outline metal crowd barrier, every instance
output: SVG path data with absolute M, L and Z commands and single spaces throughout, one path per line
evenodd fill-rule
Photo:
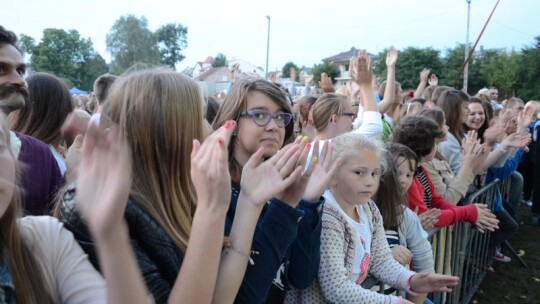
M 433 293 L 428 296 L 434 303 L 445 303 L 449 304 L 462 303 L 469 303 L 480 285 L 493 261 L 492 256 L 489 251 L 489 233 L 480 233 L 470 224 L 466 222 L 461 222 L 452 226 L 441 228 L 434 232 L 431 236 L 431 240 L 434 258 L 436 273 L 450 274 L 460 277 L 460 284 L 454 288 L 451 293 Z M 493 210 L 499 180 L 495 180 L 477 191 L 468 197 L 466 203 L 479 203 L 486 204 Z

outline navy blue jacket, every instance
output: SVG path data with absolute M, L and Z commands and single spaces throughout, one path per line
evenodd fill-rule
M 293 208 L 278 199 L 274 198 L 265 206 L 258 220 L 251 249 L 260 253 L 251 257 L 255 264 L 248 264 L 242 284 L 236 298 L 235 303 L 247 303 L 252 304 L 265 303 L 270 289 L 274 281 L 274 287 L 284 290 L 292 286 L 300 289 L 308 287 L 317 275 L 319 265 L 322 206 L 325 199 L 321 197 L 320 201 L 315 203 L 301 200 L 297 208 Z M 232 189 L 230 206 L 227 214 L 225 228 L 225 235 L 229 235 L 234 217 L 240 190 L 239 185 L 233 185 Z M 283 265 L 283 277 L 278 273 Z

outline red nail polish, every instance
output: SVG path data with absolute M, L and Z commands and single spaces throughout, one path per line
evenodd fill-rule
M 223 145 L 224 143 L 224 142 L 222 138 L 218 138 L 217 140 L 220 145 Z
M 311 143 L 307 143 L 306 146 L 307 148 L 311 148 Z
M 225 130 L 226 129 L 229 129 L 230 125 L 230 122 L 228 121 L 226 121 L 224 125 Z

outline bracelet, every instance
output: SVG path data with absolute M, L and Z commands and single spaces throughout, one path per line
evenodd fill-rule
M 252 265 L 256 264 L 255 263 L 253 259 L 252 260 L 251 255 L 259 255 L 259 252 L 257 251 L 250 251 L 249 254 L 247 254 L 242 251 L 241 250 L 234 247 L 233 247 L 231 243 L 227 243 L 224 248 L 223 252 L 225 253 L 231 251 L 240 255 L 248 259 L 249 263 Z

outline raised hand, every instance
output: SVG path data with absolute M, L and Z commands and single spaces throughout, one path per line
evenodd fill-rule
M 309 167 L 304 175 L 311 170 L 309 180 L 304 192 L 303 198 L 309 201 L 317 201 L 324 192 L 325 191 L 339 164 L 339 159 L 333 160 L 333 147 L 331 142 L 327 142 L 323 147 L 319 154 L 319 141 L 315 141 L 313 149 L 313 156 Z
M 458 286 L 459 278 L 455 276 L 444 275 L 424 272 L 420 272 L 413 275 L 410 281 L 410 289 L 417 293 L 442 292 L 450 292 L 453 290 L 449 287 Z
M 326 93 L 331 93 L 335 92 L 335 88 L 334 87 L 331 79 L 326 72 L 321 74 L 321 79 L 318 83 L 320 88 Z
M 483 233 L 487 231 L 491 231 L 492 232 L 498 229 L 498 225 L 499 221 L 497 220 L 495 215 L 490 211 L 487 205 L 481 204 L 473 204 L 476 206 L 478 215 L 477 220 L 475 224 L 477 230 Z
M 310 86 L 311 82 L 313 81 L 314 75 L 309 75 L 311 76 L 306 77 L 304 83 L 304 84 L 306 87 Z
M 296 69 L 293 67 L 291 67 L 289 71 L 290 71 L 290 79 L 292 83 L 294 83 L 296 79 Z
M 423 213 L 418 215 L 418 217 L 422 226 L 425 231 L 430 231 L 434 229 L 435 225 L 437 222 L 441 212 L 440 210 L 436 208 L 432 208 Z M 418 214 L 418 209 L 417 207 L 414 211 Z
M 231 190 L 231 179 L 228 166 L 228 147 L 231 137 L 236 125 L 235 121 L 231 120 L 226 122 L 223 126 L 206 138 L 201 146 L 198 140 L 193 140 L 193 148 L 191 154 L 191 177 L 197 195 L 198 207 L 205 207 L 226 212 L 228 210 Z
M 504 149 L 511 147 L 520 148 L 524 147 L 528 145 L 532 139 L 531 134 L 525 133 L 513 133 L 505 137 L 505 138 L 501 143 Z
M 483 135 L 484 139 L 484 141 L 487 145 L 492 146 L 496 143 L 499 137 L 503 134 L 504 130 L 503 125 L 502 125 L 498 123 L 493 126 L 485 130 Z
M 256 153 L 254 153 L 243 168 L 241 182 L 241 191 L 251 202 L 261 207 L 270 199 L 283 191 L 295 182 L 302 172 L 302 167 L 297 165 L 299 159 L 302 152 L 300 145 L 296 143 L 285 146 L 272 157 L 266 161 L 262 161 L 264 151 L 261 147 Z
M 517 117 L 517 121 L 518 127 L 522 130 L 527 130 L 531 122 L 533 121 L 534 117 L 533 118 L 534 111 L 533 107 L 525 107 L 524 110 L 519 113 Z
M 112 231 L 116 231 L 124 225 L 123 216 L 131 186 L 131 158 L 128 145 L 124 137 L 116 130 L 100 130 L 96 123 L 91 123 L 88 127 L 80 153 L 80 162 L 78 172 L 78 184 L 77 193 L 78 205 L 91 231 L 98 239 L 106 236 Z
M 398 52 L 393 45 L 392 45 L 387 53 L 386 60 L 386 66 L 389 67 L 395 67 L 396 64 L 398 59 Z
M 426 83 L 428 82 L 428 78 L 430 73 L 430 70 L 426 68 L 424 68 L 420 73 L 420 82 L 422 83 Z
M 429 76 L 428 84 L 431 86 L 437 86 L 438 84 L 438 78 L 435 74 L 431 74 L 430 78 Z
M 404 247 L 406 246 L 398 245 L 391 248 L 392 255 L 396 261 L 398 261 L 402 266 L 408 265 L 412 262 L 413 255 L 408 248 Z
M 361 50 L 358 55 L 354 63 L 356 67 L 356 72 L 353 79 L 359 86 L 365 85 L 371 85 L 372 81 L 373 75 L 371 60 L 365 50 Z

